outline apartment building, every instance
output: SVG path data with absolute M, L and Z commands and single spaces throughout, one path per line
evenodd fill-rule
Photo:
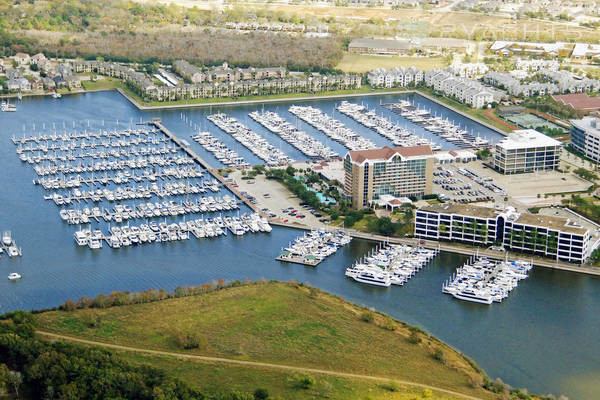
M 493 165 L 496 170 L 504 174 L 508 174 L 523 173 L 556 169 L 558 167 L 562 143 L 539 132 L 532 129 L 526 129 L 522 130 L 516 130 L 508 134 L 508 136 L 496 144 L 493 162 Z
M 425 206 L 415 212 L 415 236 L 424 239 L 461 242 L 476 245 L 486 246 L 494 244 L 508 249 L 542 256 L 569 262 L 582 263 L 589 257 L 591 235 L 588 229 L 579 225 L 567 218 L 527 213 L 519 213 L 512 206 L 502 210 L 485 207 L 456 203 Z
M 432 149 L 428 146 L 415 146 L 411 147 L 385 147 L 381 148 L 348 152 L 344 159 L 344 193 L 347 198 L 351 199 L 353 208 L 361 208 L 368 205 L 370 201 L 379 199 L 382 195 L 390 195 L 396 197 L 421 197 L 432 192 L 433 170 L 434 159 Z
M 388 70 L 384 69 L 376 69 L 368 73 L 367 78 L 370 85 L 374 87 L 384 87 L 388 88 L 397 87 L 406 87 L 412 85 L 416 85 L 423 82 L 424 76 L 423 72 L 415 67 L 404 68 L 399 67 Z
M 600 162 L 600 119 L 593 117 L 586 117 L 579 120 L 571 120 L 571 144 L 576 150 L 581 152 L 587 157 L 596 162 Z
M 455 98 L 459 101 L 469 105 L 474 108 L 481 108 L 495 101 L 499 102 L 505 97 L 504 93 L 482 85 L 481 83 L 473 79 L 455 76 L 453 73 L 445 70 L 431 70 L 424 73 L 424 81 L 427 86 L 433 87 L 435 91 L 440 92 L 449 97 Z

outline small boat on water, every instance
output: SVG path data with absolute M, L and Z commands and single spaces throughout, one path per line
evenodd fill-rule
M 8 274 L 8 280 L 17 280 L 22 278 L 23 277 L 19 274 L 15 272 Z
M 12 239 L 11 235 L 9 231 L 5 231 L 2 236 L 2 243 L 6 246 L 11 246 L 12 244 Z
M 52 95 L 53 98 L 56 99 L 60 98 L 63 96 L 60 93 L 54 92 Z
M 3 101 L 0 106 L 0 110 L 4 112 L 16 112 L 17 110 L 17 109 L 16 105 L 12 104 L 11 105 L 9 101 Z

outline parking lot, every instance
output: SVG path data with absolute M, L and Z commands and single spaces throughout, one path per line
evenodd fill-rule
M 494 182 L 492 178 L 487 175 L 476 172 L 470 168 L 471 164 L 461 164 L 457 165 L 449 165 L 439 166 L 435 169 L 433 180 L 434 186 L 433 191 L 439 195 L 443 200 L 452 200 L 465 203 L 470 202 L 474 202 L 493 201 L 498 202 L 502 201 L 506 195 L 505 190 Z
M 301 224 L 311 226 L 327 226 L 319 220 L 325 218 L 314 211 L 312 213 L 310 207 L 301 204 L 301 200 L 291 193 L 282 185 L 278 181 L 267 180 L 264 175 L 258 175 L 252 179 L 242 179 L 241 171 L 235 171 L 228 176 L 233 182 L 238 190 L 241 192 L 268 215 L 272 218 L 277 218 L 283 222 Z

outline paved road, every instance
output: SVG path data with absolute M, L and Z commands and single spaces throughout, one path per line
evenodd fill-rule
M 387 382 L 394 381 L 399 384 L 409 386 L 429 389 L 466 399 L 480 400 L 479 398 L 453 391 L 429 385 L 386 377 L 357 374 L 335 371 L 278 364 L 224 358 L 177 353 L 118 345 L 88 340 L 42 331 L 37 331 L 37 334 L 56 340 L 62 340 L 117 350 L 149 354 L 163 356 L 168 356 L 183 359 L 189 359 L 204 362 L 216 362 L 220 363 L 241 365 L 250 367 L 276 369 L 305 373 L 311 373 L 355 379 L 361 379 L 382 382 Z

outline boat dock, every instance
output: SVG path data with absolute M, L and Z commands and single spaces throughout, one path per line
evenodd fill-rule
M 10 257 L 22 256 L 22 249 L 17 246 L 14 240 L 11 235 L 11 231 L 4 231 L 2 235 L 2 239 L 0 242 L 1 250 L 5 253 Z
M 298 264 L 315 267 L 322 261 L 311 256 L 302 256 L 291 254 L 286 255 L 281 255 L 275 258 L 277 261 L 293 263 Z
M 153 119 L 147 123 L 152 125 L 161 131 L 175 143 L 190 157 L 209 172 L 212 176 L 224 185 L 250 208 L 256 213 L 264 215 L 264 213 L 235 187 L 222 176 L 194 151 L 180 139 L 166 128 L 162 123 L 160 119 Z

